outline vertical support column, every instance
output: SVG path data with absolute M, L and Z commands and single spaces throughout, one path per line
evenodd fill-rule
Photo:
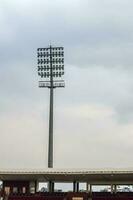
M 51 192 L 51 181 L 49 181 L 48 184 L 48 192 Z
M 87 182 L 86 185 L 86 191 L 91 194 L 92 192 L 92 185 L 91 184 Z
M 73 192 L 79 192 L 79 182 L 75 181 L 73 183 Z
M 76 185 L 76 192 L 79 192 L 79 182 L 77 182 Z
M 48 168 L 53 168 L 53 82 L 52 67 L 52 48 L 50 45 L 50 104 L 49 119 L 49 139 L 48 154 Z
M 74 181 L 73 184 L 73 192 L 76 192 L 76 181 Z
M 116 195 L 117 191 L 117 185 L 114 185 L 114 192 Z
M 54 192 L 54 182 L 53 181 L 49 181 L 48 184 L 48 191 L 50 192 Z
M 39 190 L 39 181 L 36 180 L 35 183 L 35 192 L 36 194 Z
M 112 194 L 114 189 L 113 188 L 113 184 L 111 184 L 111 194 Z
M 115 184 L 111 184 L 111 193 L 117 193 L 117 185 Z
M 54 182 L 52 182 L 52 192 L 54 192 Z
M 52 184 L 52 181 L 49 181 L 48 184 L 48 192 L 51 192 L 52 185 L 51 187 Z

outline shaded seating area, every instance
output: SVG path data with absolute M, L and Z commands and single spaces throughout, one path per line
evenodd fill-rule
M 64 200 L 64 198 L 66 195 L 66 193 L 51 193 L 46 192 L 42 193 L 28 194 L 27 193 L 23 194 L 10 194 L 8 198 L 8 200 Z
M 51 192 L 53 193 L 47 192 L 41 192 L 43 193 L 39 192 L 41 193 L 30 194 L 24 193 L 26 194 L 9 194 L 8 199 L 9 200 L 88 200 L 88 194 L 83 192 L 76 193 L 72 192 Z
M 92 195 L 92 200 L 133 200 L 133 192 L 119 192 L 111 194 L 110 192 L 93 192 Z
M 22 194 L 11 194 L 8 196 L 8 200 L 86 200 L 90 199 L 95 200 L 133 200 L 133 192 L 123 192 L 113 193 L 113 194 L 109 192 L 92 192 L 92 194 L 89 194 L 85 192 L 77 192 L 79 193 L 71 192 L 37 192 L 39 193 L 32 194 L 28 193 Z

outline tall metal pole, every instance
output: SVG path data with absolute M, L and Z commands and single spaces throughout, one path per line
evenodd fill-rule
M 48 168 L 53 168 L 53 78 L 52 73 L 53 75 L 52 68 L 52 48 L 50 45 L 50 103 L 49 118 L 49 135 L 48 150 Z
M 49 137 L 48 146 L 48 168 L 53 168 L 53 98 L 54 88 L 64 87 L 65 86 L 64 82 L 65 81 L 61 79 L 64 74 L 64 48 L 62 47 L 55 47 L 49 46 L 51 47 L 43 48 L 38 48 L 37 51 L 37 58 L 38 70 L 38 74 L 41 78 L 41 79 L 45 78 L 44 79 L 43 81 L 39 81 L 39 87 L 41 88 L 45 88 L 45 87 L 50 89 L 50 94 L 49 121 L 49 134 L 48 139 Z M 54 186 L 49 186 L 52 187 Z

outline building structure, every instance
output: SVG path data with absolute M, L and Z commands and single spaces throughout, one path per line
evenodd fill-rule
M 53 183 L 51 188 L 49 188 L 49 192 L 54 192 L 54 183 L 62 183 L 64 182 L 73 183 L 73 191 L 75 192 L 79 192 L 80 188 L 79 187 L 79 183 L 82 182 L 86 183 L 86 192 L 91 192 L 93 184 L 94 185 L 110 185 L 111 187 L 111 192 L 115 191 L 116 193 L 117 185 L 133 185 L 133 169 L 91 169 L 62 169 L 46 168 L 48 169 L 40 170 L 9 170 L 11 171 L 0 170 L 0 178 L 3 182 L 3 189 L 8 191 L 14 192 L 12 191 L 27 192 L 37 192 L 38 188 L 39 182 L 51 182 Z M 18 187 L 17 189 L 15 188 Z

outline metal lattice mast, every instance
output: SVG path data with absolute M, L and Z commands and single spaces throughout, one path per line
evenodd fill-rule
M 62 47 L 53 47 L 51 46 L 47 48 L 38 48 L 37 51 L 38 72 L 38 74 L 41 78 L 43 80 L 39 81 L 39 87 L 41 88 L 45 88 L 45 87 L 50 89 L 50 101 L 49 120 L 49 133 L 48 152 L 48 167 L 51 168 L 53 167 L 53 93 L 55 88 L 60 87 L 65 87 L 64 80 L 62 80 L 62 76 L 64 75 L 64 48 Z

